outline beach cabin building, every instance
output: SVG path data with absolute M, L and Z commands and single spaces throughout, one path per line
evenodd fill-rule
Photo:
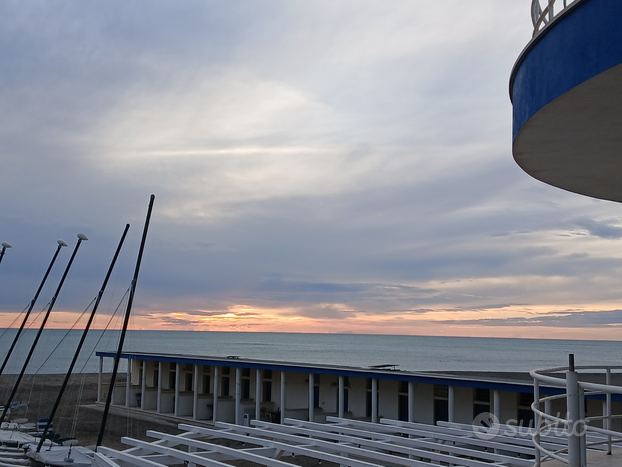
M 493 416 L 502 423 L 530 426 L 534 419 L 530 404 L 534 401 L 533 382 L 528 374 L 512 373 L 453 372 L 448 373 L 400 371 L 396 365 L 383 365 L 366 368 L 246 359 L 238 356 L 216 357 L 143 353 L 123 353 L 121 358 L 127 362 L 126 381 L 115 384 L 112 402 L 116 405 L 183 419 L 212 423 L 219 421 L 244 425 L 252 419 L 280 423 L 286 418 L 322 422 L 329 416 L 377 422 L 382 418 L 431 424 L 441 421 L 471 424 L 475 419 Z M 113 352 L 98 352 L 100 367 L 98 402 L 104 402 L 110 387 L 104 380 L 104 360 L 115 358 Z M 585 404 L 589 415 L 602 414 L 602 401 L 595 398 Z M 558 401 L 546 408 L 551 413 L 566 413 L 565 401 Z M 541 386 L 540 395 L 562 393 L 560 388 Z M 622 403 L 614 400 L 614 413 L 622 413 Z

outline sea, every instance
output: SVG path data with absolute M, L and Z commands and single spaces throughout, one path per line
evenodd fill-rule
M 178 331 L 127 331 L 123 351 L 222 357 L 234 355 L 243 358 L 287 362 L 341 365 L 366 368 L 375 365 L 398 365 L 401 370 L 422 371 L 508 371 L 525 372 L 538 368 L 549 368 L 567 365 L 569 354 L 574 354 L 576 365 L 621 365 L 622 342 L 608 341 L 451 337 L 350 334 L 326 334 Z M 66 372 L 82 335 L 82 330 L 43 330 L 26 370 L 26 374 L 57 374 Z M 95 351 L 115 351 L 118 345 L 120 331 L 91 330 L 88 335 L 73 373 L 97 373 L 100 360 L 95 355 Z M 19 374 L 35 339 L 37 330 L 25 330 L 7 363 L 4 374 Z M 16 333 L 16 329 L 0 329 L 0 357 L 4 360 Z M 103 359 L 111 366 L 112 359 Z M 106 365 L 103 371 L 112 371 Z

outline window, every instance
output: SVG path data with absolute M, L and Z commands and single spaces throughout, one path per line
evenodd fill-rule
M 250 377 L 250 369 L 248 368 L 243 368 L 241 371 L 242 378 L 243 377 Z
M 241 398 L 244 399 L 250 399 L 250 379 L 243 379 L 242 382 L 242 389 Z
M 486 413 L 490 413 L 490 390 L 486 389 L 478 388 L 473 389 L 473 401 L 474 399 L 473 408 L 473 418 L 477 417 L 482 414 Z
M 438 385 L 434 384 L 434 423 L 437 423 L 439 421 L 449 421 L 449 404 L 448 397 L 449 393 L 447 385 Z
M 223 396 L 225 397 L 230 395 L 230 386 L 229 382 L 230 378 L 228 377 L 223 377 L 221 381 L 222 395 Z
M 210 391 L 211 387 L 210 375 L 208 374 L 204 374 L 203 377 L 203 392 L 204 394 L 208 394 L 212 391 Z
M 532 427 L 534 422 L 534 414 L 531 408 L 531 404 L 534 402 L 534 397 L 532 393 L 517 393 L 517 413 L 518 425 L 524 427 Z
M 153 383 L 152 387 L 157 388 L 159 384 L 159 370 L 157 369 L 155 369 L 153 373 Z
M 272 379 L 272 370 L 270 369 L 264 369 L 263 372 L 263 379 L 270 380 Z
M 185 378 L 185 391 L 193 391 L 193 374 L 191 373 L 186 373 Z
M 271 402 L 272 400 L 272 381 L 263 381 L 263 402 Z

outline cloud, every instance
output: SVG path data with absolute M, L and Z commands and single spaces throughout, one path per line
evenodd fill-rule
M 100 312 L 112 314 L 131 279 L 149 194 L 157 195 L 134 306 L 136 315 L 156 325 L 193 327 L 231 317 L 231 325 L 256 329 L 261 318 L 271 326 L 280 321 L 305 331 L 312 321 L 324 332 L 338 322 L 356 331 L 391 317 L 401 320 L 437 317 L 449 311 L 467 321 L 475 314 L 498 313 L 498 320 L 518 318 L 503 314 L 518 307 L 556 306 L 583 309 L 586 304 L 613 303 L 621 298 L 614 280 L 622 264 L 611 242 L 621 237 L 614 205 L 566 193 L 530 179 L 511 161 L 511 111 L 506 84 L 513 61 L 531 36 L 527 1 L 505 6 L 490 0 L 474 4 L 394 2 L 391 7 L 372 1 L 293 3 L 270 0 L 263 2 L 109 2 L 93 6 L 67 2 L 51 5 L 7 2 L 0 5 L 0 50 L 3 56 L 0 93 L 2 168 L 0 175 L 2 237 L 15 245 L 0 265 L 4 293 L 1 311 L 12 319 L 34 295 L 60 236 L 72 245 L 79 230 L 91 238 L 81 249 L 56 307 L 68 312 L 79 313 L 98 291 L 125 223 L 133 224 Z M 50 299 L 69 254 L 63 250 L 36 307 Z
M 517 317 L 497 319 L 493 318 L 488 318 L 469 320 L 446 320 L 442 323 L 449 324 L 471 325 L 486 326 L 541 326 L 565 328 L 602 328 L 622 326 L 622 310 L 608 310 L 604 311 L 584 311 L 552 312 L 548 314 L 529 317 Z

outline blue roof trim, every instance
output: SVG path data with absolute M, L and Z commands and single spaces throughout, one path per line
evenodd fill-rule
M 200 357 L 129 353 L 122 353 L 121 358 L 187 364 L 197 364 L 209 366 L 225 366 L 235 368 L 262 369 L 269 369 L 277 371 L 320 374 L 361 378 L 377 378 L 377 379 L 448 385 L 452 386 L 506 391 L 515 392 L 533 393 L 533 386 L 530 382 L 524 384 L 507 382 L 470 379 L 461 377 L 433 376 L 408 373 L 399 371 L 391 372 L 379 372 L 372 370 L 362 369 L 358 370 L 345 368 L 341 369 L 317 366 L 296 365 L 285 363 L 261 362 L 222 358 L 210 358 Z M 565 391 L 559 388 L 540 386 L 540 394 L 549 395 L 560 394 Z M 114 358 L 116 354 L 113 352 L 96 352 L 97 356 Z
M 622 17 L 622 2 L 618 0 L 582 0 L 574 4 L 533 40 L 522 53 L 513 69 L 510 82 L 513 107 L 513 141 L 526 122 L 537 112 L 553 100 L 582 83 L 611 68 L 622 63 L 622 29 L 619 22 Z

